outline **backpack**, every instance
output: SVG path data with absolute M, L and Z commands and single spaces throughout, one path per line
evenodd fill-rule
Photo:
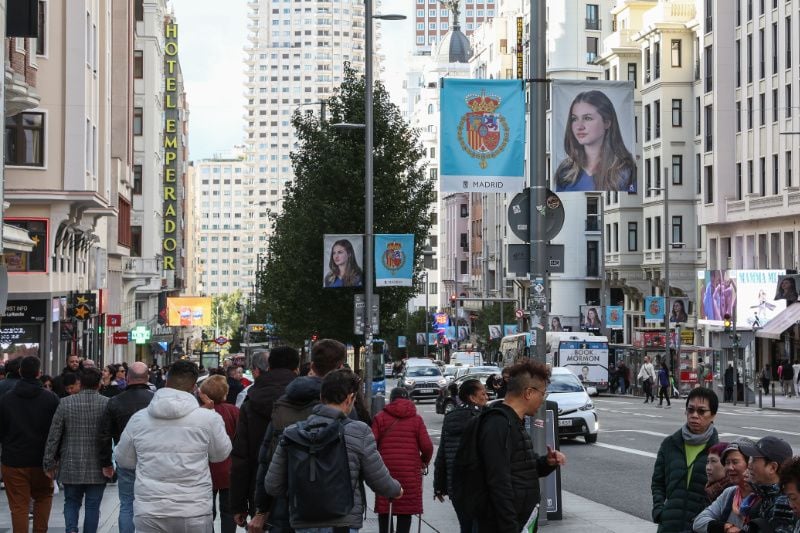
M 506 416 L 502 410 L 490 408 L 469 421 L 464 429 L 454 461 L 453 468 L 453 493 L 451 497 L 454 506 L 458 511 L 471 518 L 478 518 L 487 514 L 489 498 L 489 489 L 485 480 L 484 468 L 478 445 L 480 436 L 482 422 L 489 416 Z M 510 419 L 508 423 L 511 428 Z
M 345 425 L 351 421 L 346 418 L 338 418 L 332 422 L 308 424 L 307 422 L 300 422 L 284 430 L 281 443 L 286 452 L 288 477 L 288 486 L 287 497 L 293 522 L 321 522 L 338 519 L 347 516 L 354 507 L 354 497 L 347 449 L 345 439 Z

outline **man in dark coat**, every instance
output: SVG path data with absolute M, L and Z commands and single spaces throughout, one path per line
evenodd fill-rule
M 479 379 L 470 379 L 464 381 L 459 388 L 457 393 L 462 405 L 445 415 L 443 422 L 440 443 L 434 465 L 434 490 L 435 496 L 440 502 L 444 502 L 444 495 L 453 495 L 453 470 L 455 458 L 463 432 L 468 423 L 481 412 L 488 400 L 486 389 Z M 455 509 L 461 529 L 461 533 L 472 533 L 474 520 Z
M 124 391 L 109 400 L 100 427 L 99 437 L 101 444 L 101 464 L 104 468 L 112 467 L 111 441 L 117 445 L 128 422 L 135 413 L 149 405 L 154 395 L 148 384 L 149 370 L 144 362 L 135 362 L 128 367 L 127 376 L 127 385 Z M 135 529 L 133 522 L 133 511 L 135 470 L 121 467 L 117 467 L 118 489 L 120 504 L 118 523 L 119 533 L 133 533 Z
M 566 463 L 566 457 L 560 452 L 549 449 L 546 456 L 540 457 L 534 452 L 532 440 L 525 427 L 525 416 L 533 416 L 545 400 L 549 371 L 544 364 L 529 360 L 510 366 L 505 399 L 483 413 L 478 435 L 478 451 L 483 467 L 483 473 L 489 496 L 486 507 L 475 513 L 479 533 L 520 533 L 540 501 L 539 478 L 547 476 L 557 467 Z
M 718 408 L 718 398 L 712 389 L 699 387 L 691 390 L 686 401 L 686 424 L 675 433 L 665 438 L 659 449 L 652 477 L 651 486 L 653 502 L 652 516 L 655 523 L 659 524 L 658 533 L 680 533 L 692 530 L 693 519 L 706 507 L 707 498 L 705 488 L 707 482 L 706 467 L 708 449 L 719 441 L 713 422 Z
M 79 356 L 75 354 L 72 354 L 67 357 L 67 364 L 64 368 L 59 376 L 54 377 L 52 382 L 53 392 L 57 394 L 59 398 L 63 398 L 69 395 L 63 383 L 64 374 L 72 374 L 77 375 L 80 368 L 80 360 Z
M 231 512 L 234 516 L 239 515 L 240 524 L 248 514 L 254 514 L 254 494 L 259 452 L 266 430 L 271 420 L 274 401 L 283 395 L 288 384 L 295 379 L 299 365 L 299 354 L 294 348 L 283 346 L 274 349 L 270 352 L 256 352 L 252 357 L 252 370 L 255 381 L 248 391 L 240 412 L 233 445 L 230 491 Z
M 6 375 L 4 379 L 0 381 L 0 397 L 12 390 L 20 380 L 20 374 L 19 369 L 23 358 L 18 357 L 14 359 L 8 360 L 5 365 L 5 371 Z
M 21 378 L 12 390 L 0 398 L 0 442 L 2 446 L 2 470 L 14 531 L 28 531 L 28 519 L 29 503 L 33 498 L 33 531 L 46 531 L 52 506 L 53 482 L 46 476 L 42 467 L 45 445 L 52 420 L 59 403 L 58 397 L 44 388 L 38 379 L 41 363 L 35 355 L 21 358 L 20 370 Z

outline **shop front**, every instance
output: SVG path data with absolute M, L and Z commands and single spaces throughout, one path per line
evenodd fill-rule
M 46 333 L 46 326 L 48 321 L 50 301 L 45 299 L 39 300 L 9 300 L 4 314 L 0 316 L 0 347 L 3 361 L 23 356 L 34 355 L 45 360 Z

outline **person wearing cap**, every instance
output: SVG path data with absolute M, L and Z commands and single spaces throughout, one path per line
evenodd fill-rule
M 742 438 L 727 445 L 720 457 L 725 469 L 727 477 L 731 484 L 728 488 L 696 517 L 693 523 L 693 531 L 697 533 L 726 533 L 736 528 L 741 529 L 744 525 L 744 517 L 742 513 L 741 504 L 752 492 L 748 474 L 748 457 L 742 453 L 740 447 L 743 442 L 753 442 L 748 439 Z
M 754 443 L 745 443 L 740 447 L 742 452 L 749 457 L 748 466 L 754 491 L 743 504 L 749 510 L 745 513 L 747 526 L 744 531 L 771 531 L 775 533 L 793 533 L 795 526 L 796 520 L 789 505 L 787 496 L 781 493 L 780 478 L 781 464 L 792 458 L 793 452 L 791 447 L 785 440 L 769 435 Z M 766 530 L 767 525 L 772 528 Z
M 788 502 L 795 516 L 796 522 L 793 533 L 800 533 L 800 457 L 795 457 L 783 464 L 780 475 L 780 483 L 783 494 L 787 497 Z
M 664 439 L 659 449 L 652 476 L 651 487 L 653 501 L 652 516 L 654 522 L 658 524 L 658 533 L 680 533 L 691 530 L 694 518 L 705 509 L 707 500 L 705 490 L 707 479 L 705 468 L 709 448 L 719 441 L 717 432 L 713 424 L 717 412 L 719 401 L 714 391 L 709 388 L 699 387 L 691 390 L 686 401 L 686 423 L 677 431 Z

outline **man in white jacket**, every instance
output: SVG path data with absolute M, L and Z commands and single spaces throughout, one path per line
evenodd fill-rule
M 208 462 L 222 462 L 231 452 L 231 442 L 225 430 L 222 418 L 213 410 L 201 409 L 193 393 L 199 371 L 194 363 L 180 360 L 173 363 L 167 375 L 166 387 L 158 390 L 147 408 L 138 412 L 130 419 L 114 453 L 119 466 L 136 470 L 134 510 L 134 524 L 138 533 L 171 533 L 180 532 L 213 533 L 212 504 L 212 484 Z
M 637 377 L 642 380 L 643 388 L 646 398 L 644 402 L 645 404 L 649 402 L 654 402 L 655 399 L 652 390 L 653 386 L 656 382 L 656 375 L 653 364 L 650 361 L 650 357 L 646 355 L 644 357 L 644 362 L 641 367 Z

